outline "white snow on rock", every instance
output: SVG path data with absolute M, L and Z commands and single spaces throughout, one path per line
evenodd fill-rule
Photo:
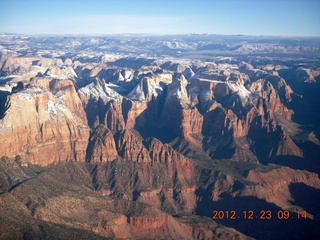
M 244 98 L 246 98 L 250 96 L 251 92 L 245 88 L 245 86 L 237 84 L 229 83 L 227 83 L 230 89 L 235 92 L 241 97 Z
M 49 115 L 57 115 L 57 109 L 54 102 L 50 100 L 49 100 L 47 104 L 47 112 L 51 114 Z
M 47 104 L 47 109 L 46 113 L 47 111 L 51 116 L 55 116 L 58 115 L 58 112 L 65 112 L 69 110 L 63 105 L 50 100 L 49 100 Z
M 158 96 L 158 92 L 163 91 L 162 86 L 161 88 L 159 84 L 157 84 L 157 79 L 151 78 L 143 78 L 140 82 L 127 96 L 133 100 L 143 101 L 147 101 L 147 102 L 152 100 L 152 97 L 156 97 L 155 98 Z
M 202 78 L 197 78 L 201 81 L 208 82 L 218 83 L 222 83 L 226 84 L 227 82 L 226 81 L 214 80 Z
M 43 93 L 43 90 L 41 88 L 37 87 L 35 88 L 30 88 L 20 91 L 14 94 L 21 99 L 30 101 L 31 100 L 32 100 L 35 95 Z
M 167 101 L 168 101 L 173 98 L 179 99 L 182 105 L 184 106 L 188 106 L 190 103 L 190 101 L 186 87 L 187 87 L 188 83 L 188 82 L 182 74 L 182 78 L 178 79 L 174 79 L 171 84 L 168 85 L 166 100 Z
M 0 124 L 0 132 L 3 132 L 12 131 L 12 125 L 4 125 Z
M 7 91 L 7 92 L 11 93 L 12 89 L 13 88 L 8 85 L 4 85 L 6 86 L 0 86 L 0 91 Z
M 93 82 L 88 85 L 80 89 L 79 88 L 78 94 L 81 95 L 81 94 L 86 96 L 88 98 L 92 97 L 98 99 L 100 98 L 104 100 L 105 101 L 115 99 L 119 99 L 122 97 L 118 93 L 109 87 L 108 86 L 108 85 L 104 83 L 99 83 L 97 84 Z
M 239 84 L 234 81 L 223 81 L 207 79 L 202 78 L 198 78 L 200 81 L 209 82 L 225 84 L 227 84 L 230 89 L 234 92 L 238 94 L 240 97 L 245 98 L 249 97 L 251 93 L 248 89 L 246 89 L 244 85 Z

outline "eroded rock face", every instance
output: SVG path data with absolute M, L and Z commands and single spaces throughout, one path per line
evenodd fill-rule
M 206 215 L 206 211 L 221 209 L 232 209 L 238 213 L 244 211 L 249 208 L 255 213 L 265 209 L 269 210 L 273 217 L 277 218 L 278 211 L 287 210 L 292 218 L 296 218 L 297 211 L 304 211 L 296 205 L 298 203 L 306 209 L 310 217 L 317 213 L 317 209 L 312 206 L 320 205 L 314 201 L 320 197 L 319 179 L 316 174 L 308 172 L 304 170 L 296 170 L 274 165 L 267 166 L 254 170 L 250 170 L 250 165 L 243 163 L 242 175 L 238 175 L 238 171 L 232 171 L 232 163 L 229 167 L 229 174 L 224 174 L 214 169 L 210 171 L 208 169 L 204 170 L 207 174 L 201 173 L 204 178 L 198 190 L 198 212 Z M 291 222 L 277 222 L 273 227 L 279 229 L 279 232 L 273 234 L 278 236 L 285 235 L 281 230 L 284 227 L 292 229 L 291 231 L 308 228 L 311 222 L 304 225 L 299 221 L 291 220 Z M 248 231 L 253 230 L 260 232 L 264 231 L 265 225 L 256 224 L 259 220 L 254 220 L 248 225 L 241 221 L 236 223 L 231 221 L 225 220 L 233 227 L 245 226 Z M 301 192 L 304 192 L 307 196 L 301 197 Z M 311 205 L 307 206 L 308 201 Z M 314 231 L 311 235 L 315 234 Z
M 52 66 L 48 67 L 46 72 L 43 74 L 46 76 L 52 76 L 50 77 L 65 79 L 77 77 L 77 76 L 75 72 L 72 67 L 69 66 L 65 68 L 61 68 L 56 66 Z
M 138 132 L 132 129 L 127 129 L 118 133 L 115 137 L 116 144 L 117 150 L 120 156 L 124 159 L 128 161 L 139 162 L 149 162 L 151 161 L 147 150 L 143 144 L 143 139 Z
M 106 109 L 105 112 L 103 120 L 103 124 L 104 124 L 114 133 L 125 129 L 125 122 L 124 117 L 122 113 L 122 106 L 121 101 L 111 101 L 109 102 L 108 102 L 105 108 Z
M 101 195 L 108 196 L 110 195 L 120 197 L 129 200 L 135 200 L 156 206 L 160 209 L 164 208 L 172 212 L 191 212 L 195 209 L 196 203 L 195 188 L 196 182 L 194 177 L 196 172 L 194 164 L 167 144 L 163 144 L 159 139 L 151 138 L 144 140 L 135 129 L 126 129 L 115 134 L 114 139 L 110 131 L 100 124 L 91 135 L 91 140 L 87 152 L 87 161 L 89 162 L 95 188 Z M 113 155 L 116 160 L 109 162 L 112 159 L 107 157 L 114 153 L 120 156 Z M 116 152 L 114 150 L 113 141 L 115 141 L 116 148 Z M 126 189 L 122 184 L 126 182 Z M 105 164 L 95 164 L 107 162 Z
M 75 89 L 73 82 L 70 80 L 51 80 L 49 84 L 49 89 L 72 113 L 76 115 L 82 120 L 83 124 L 87 125 L 87 118 L 80 99 Z
M 78 94 L 86 113 L 88 119 L 88 123 L 90 127 L 94 128 L 100 124 L 105 124 L 112 131 L 117 131 L 123 129 L 124 125 L 121 106 L 122 101 L 122 97 L 116 92 L 107 86 L 105 82 L 96 78 L 95 81 L 80 89 L 79 88 Z
M 114 89 L 119 90 L 127 80 L 122 79 L 120 85 L 111 85 L 117 82 L 112 77 L 107 80 L 97 79 L 79 90 L 80 98 L 88 116 L 89 126 L 95 127 L 99 124 L 105 124 L 114 134 L 125 129 L 136 129 L 144 136 L 155 136 L 165 141 L 176 139 L 174 144 L 176 149 L 184 149 L 176 143 L 185 143 L 190 146 L 183 152 L 205 151 L 210 157 L 214 158 L 227 149 L 231 151 L 228 157 L 238 161 L 257 161 L 265 162 L 269 159 L 286 154 L 302 157 L 302 152 L 278 122 L 282 119 L 290 121 L 294 112 L 287 107 L 292 101 L 292 90 L 273 68 L 269 67 L 264 70 L 249 69 L 231 70 L 227 68 L 220 69 L 217 65 L 207 66 L 193 69 L 194 74 L 187 80 L 183 73 L 189 68 L 178 67 L 176 73 L 165 72 L 163 69 L 153 73 L 149 68 L 146 75 L 136 72 L 133 80 L 128 80 L 132 85 L 136 81 L 136 85 L 129 93 L 120 95 Z M 271 146 L 261 152 L 259 143 L 271 140 L 270 136 L 276 137 L 281 135 L 286 136 L 277 141 L 278 147 Z M 122 77 L 122 72 L 102 66 L 108 72 L 119 72 Z M 169 131 L 170 137 L 164 138 L 160 132 Z M 132 75 L 128 73 L 126 78 L 130 79 Z M 172 68 L 163 64 L 164 68 Z M 225 146 L 222 150 L 219 145 Z M 99 70 L 99 75 L 103 71 Z
M 142 124 L 143 126 L 145 119 L 144 121 L 143 116 L 141 119 L 142 114 L 148 107 L 147 102 L 133 101 L 129 99 L 123 99 L 122 104 L 122 114 L 123 114 L 127 129 L 132 129 L 136 126 L 138 118 L 140 117 L 140 124 Z
M 162 142 L 155 138 L 150 138 L 145 141 L 145 144 L 149 152 L 151 160 L 155 162 L 165 163 L 178 162 L 185 162 L 184 156 L 181 154 L 175 151 L 172 147 L 167 144 L 163 144 Z
M 90 162 L 91 163 L 97 163 L 102 162 L 111 161 L 117 158 L 118 155 L 115 143 L 112 132 L 107 128 L 103 125 L 99 125 L 91 134 L 88 145 L 86 161 Z
M 1 124 L 1 132 L 2 146 L 0 151 L 0 155 L 12 157 L 19 155 L 23 161 L 44 166 L 54 162 L 64 161 L 69 160 L 84 161 L 85 157 L 85 150 L 88 142 L 89 130 L 85 124 L 78 116 L 74 115 L 66 106 L 59 103 L 55 97 L 50 92 L 37 88 L 23 90 L 17 93 L 10 95 L 8 99 L 10 106 L 7 110 L 5 116 L 0 120 Z
M 257 198 L 264 199 L 269 202 L 275 202 L 279 207 L 285 208 L 291 205 L 292 198 L 291 193 L 291 189 L 292 185 L 299 183 L 314 188 L 319 189 L 320 184 L 320 180 L 316 174 L 305 171 L 299 170 L 294 170 L 290 168 L 286 167 L 281 168 L 272 170 L 272 171 L 264 173 L 254 171 L 250 171 L 248 174 L 247 179 L 256 185 L 253 187 L 245 187 L 241 192 L 241 196 L 247 196 L 252 194 L 252 191 L 256 192 Z
M 174 132 L 177 136 L 186 137 L 190 134 L 194 134 L 201 133 L 202 128 L 203 116 L 199 112 L 197 108 L 184 108 L 182 104 L 176 99 L 172 99 L 166 102 L 161 115 L 161 124 L 169 129 Z
M 128 200 L 146 203 L 156 207 L 172 214 L 185 213 L 190 213 L 195 210 L 197 201 L 196 194 L 196 181 L 194 178 L 196 174 L 195 167 L 190 161 L 165 163 L 149 162 L 144 162 L 140 163 L 124 161 L 119 159 L 103 165 L 93 165 L 89 168 L 93 176 L 93 182 L 96 190 L 103 196 L 110 196 Z
M 155 207 L 142 202 L 111 198 L 107 196 L 102 197 L 90 189 L 90 179 L 86 177 L 87 172 L 84 164 L 72 162 L 58 164 L 49 167 L 47 171 L 37 175 L 35 169 L 28 169 L 28 174 L 12 159 L 3 161 L 14 166 L 10 174 L 22 177 L 23 184 L 19 184 L 10 193 L 6 191 L 0 195 L 0 225 L 6 231 L 1 231 L 0 236 L 6 238 L 14 236 L 18 238 L 26 235 L 35 238 L 42 238 L 47 235 L 58 237 L 62 239 L 67 239 L 75 236 L 79 239 L 86 239 L 90 238 L 99 239 L 104 237 L 121 238 L 157 238 L 161 236 L 177 239 L 214 238 L 216 230 L 222 239 L 227 236 L 233 236 L 239 239 L 245 238 L 245 235 L 216 223 L 209 218 L 205 219 L 195 216 L 191 218 L 177 218 Z M 148 195 L 152 197 L 152 192 L 139 194 L 146 200 Z M 32 224 L 32 228 L 25 222 L 26 218 Z M 0 163 L 0 169 L 3 170 L 3 166 L 1 158 Z
M 258 103 L 257 109 L 261 105 L 260 109 L 264 109 L 264 110 L 263 114 L 265 115 L 267 119 L 266 120 L 274 119 L 274 115 L 275 113 L 282 117 L 283 117 L 289 120 L 292 116 L 293 112 L 294 111 L 290 110 L 281 103 L 280 98 L 277 92 L 274 88 L 271 83 L 264 80 L 258 80 L 251 85 L 250 90 L 251 90 L 256 93 L 259 94 L 261 100 L 263 100 Z
M 59 66 L 63 65 L 63 63 L 62 59 L 56 58 L 42 58 L 37 62 L 37 66 L 38 65 L 42 67 L 56 66 L 61 67 Z
M 1 69 L 1 71 L 9 75 L 20 66 L 26 64 L 31 65 L 33 61 L 36 61 L 40 59 L 36 57 L 24 57 L 8 56 L 5 61 Z
M 178 73 L 174 78 L 173 82 L 168 85 L 167 96 L 161 114 L 161 123 L 166 126 L 172 131 L 176 133 L 179 136 L 186 137 L 190 134 L 195 134 L 200 133 L 202 128 L 203 116 L 199 112 L 197 108 L 191 106 L 190 101 L 186 87 L 188 83 L 184 76 Z

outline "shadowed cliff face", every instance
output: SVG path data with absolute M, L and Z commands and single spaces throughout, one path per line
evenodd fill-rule
M 95 239 L 116 238 L 147 239 L 151 238 L 176 239 L 305 239 L 318 237 L 317 222 L 319 191 L 319 163 L 318 116 L 315 104 L 320 73 L 318 63 L 312 60 L 302 68 L 296 61 L 282 58 L 272 65 L 265 57 L 235 55 L 231 58 L 212 57 L 205 60 L 123 58 L 119 55 L 93 57 L 69 53 L 62 58 L 1 56 L 0 89 L 0 221 L 0 238 L 11 239 Z M 261 210 L 270 210 L 274 218 L 268 221 L 243 219 L 243 212 L 250 210 L 260 214 Z M 212 220 L 213 210 L 236 211 L 239 217 L 235 220 L 224 217 Z M 292 217 L 288 220 L 279 220 L 277 213 L 288 209 Z M 247 45 L 236 48 L 241 52 L 258 50 Z M 306 213 L 306 218 L 298 219 L 297 210 Z
M 6 112 L 10 106 L 10 103 L 8 97 L 10 95 L 9 92 L 5 91 L 0 91 L 0 119 L 4 118 L 4 117 L 6 114 Z
M 303 157 L 303 152 L 291 138 L 286 129 L 285 122 L 291 122 L 293 111 L 286 106 L 291 100 L 292 91 L 283 78 L 265 73 L 265 79 L 258 78 L 254 82 L 243 73 L 231 73 L 223 70 L 217 78 L 216 72 L 209 68 L 200 69 L 187 81 L 183 74 L 174 74 L 167 80 L 156 75 L 141 79 L 139 84 L 128 95 L 131 99 L 121 96 L 114 91 L 115 87 L 106 81 L 96 80 L 79 90 L 79 95 L 87 114 L 90 126 L 94 127 L 98 124 L 105 124 L 114 135 L 121 130 L 135 128 L 143 137 L 154 136 L 165 142 L 174 141 L 176 150 L 184 148 L 184 153 L 191 152 L 196 155 L 195 147 L 199 149 L 198 154 L 204 151 L 211 158 L 229 158 L 239 161 L 258 161 L 266 165 L 273 158 L 284 155 Z M 182 140 L 190 145 L 187 149 L 176 144 Z M 266 147 L 261 147 L 265 142 L 269 142 Z

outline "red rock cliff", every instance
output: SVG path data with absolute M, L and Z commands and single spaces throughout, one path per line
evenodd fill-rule
M 9 96 L 8 100 L 10 104 L 4 116 L 0 121 L 1 128 L 0 132 L 1 144 L 0 155 L 12 157 L 20 155 L 24 161 L 45 166 L 51 163 L 56 162 L 70 160 L 85 161 L 85 153 L 89 135 L 89 130 L 80 118 L 75 115 L 64 105 L 60 104 L 54 96 L 50 92 L 41 90 L 39 87 L 33 89 L 27 89 Z

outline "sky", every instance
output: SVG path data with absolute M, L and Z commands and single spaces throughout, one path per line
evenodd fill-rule
M 320 36 L 320 0 L 41 0 L 0 0 L 0 32 L 27 34 L 94 34 L 98 35 L 130 33 L 137 34 L 188 34 L 192 33 L 199 34 L 224 34 L 233 35 L 237 34 L 275 36 Z

